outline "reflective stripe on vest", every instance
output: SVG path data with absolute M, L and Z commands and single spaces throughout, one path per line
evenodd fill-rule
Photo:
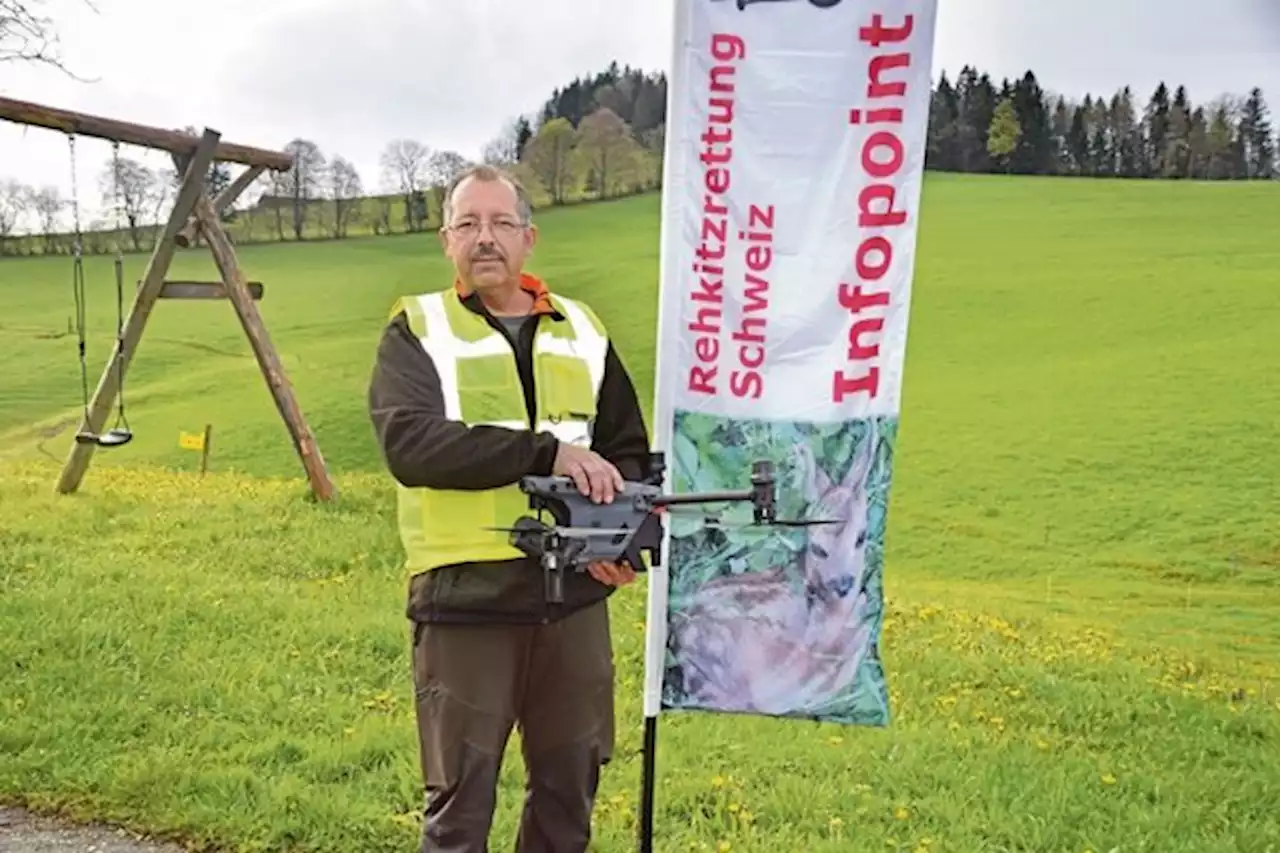
M 430 354 L 438 375 L 447 418 L 474 426 L 487 425 L 519 430 L 531 429 L 513 349 L 505 336 L 461 303 L 453 290 L 402 299 L 392 313 L 405 310 L 424 350 Z M 399 487 L 399 525 L 410 573 L 453 563 L 517 558 L 523 555 L 509 544 L 507 533 L 483 530 L 484 526 L 510 527 L 520 515 L 530 514 L 527 497 L 514 485 L 483 491 Z M 540 317 L 533 348 L 536 395 L 536 431 L 550 432 L 563 442 L 589 447 L 608 346 L 607 332 L 596 316 L 585 306 L 554 294 L 550 299 L 567 323 Z

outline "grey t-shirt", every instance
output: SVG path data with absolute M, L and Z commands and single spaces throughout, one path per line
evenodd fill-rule
M 533 320 L 535 315 L 530 314 L 522 316 L 495 316 L 510 336 L 516 355 L 517 365 L 528 362 L 532 345 L 525 345 L 522 351 L 521 333 L 523 326 Z M 526 406 L 531 409 L 534 405 L 530 389 L 524 388 Z
M 496 318 L 505 328 L 517 345 L 519 344 L 521 328 L 534 317 L 531 315 L 524 315 L 522 316 L 497 316 Z

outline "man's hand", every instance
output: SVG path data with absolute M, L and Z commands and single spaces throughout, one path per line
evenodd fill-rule
M 619 587 L 630 583 L 636 579 L 636 573 L 626 562 L 616 563 L 601 561 L 596 561 L 588 564 L 588 572 L 598 581 L 604 584 Z
M 582 495 L 590 497 L 596 503 L 611 503 L 616 493 L 624 489 L 624 479 L 616 467 L 595 452 L 572 445 L 562 441 L 558 447 L 552 470 L 553 475 L 572 477 Z

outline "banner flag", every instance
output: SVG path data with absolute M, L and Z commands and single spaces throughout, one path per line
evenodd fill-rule
M 828 525 L 752 527 L 750 505 L 714 507 L 715 521 L 672 508 L 660 566 L 650 572 L 645 714 L 678 708 L 795 717 L 860 725 L 888 725 L 888 689 L 878 649 L 881 626 L 883 545 L 899 413 L 929 110 L 936 0 L 675 0 L 673 63 L 669 75 L 655 412 L 655 444 L 667 454 L 669 492 L 747 489 L 753 460 L 772 459 L 778 476 L 778 518 L 837 519 Z

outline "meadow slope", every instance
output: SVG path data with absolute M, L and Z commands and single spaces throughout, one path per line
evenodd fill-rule
M 664 717 L 659 750 L 660 851 L 1280 851 L 1280 482 L 1278 281 L 1280 186 L 929 176 L 926 186 L 886 568 L 889 615 L 883 643 L 895 719 L 886 731 L 699 714 Z M 226 850 L 411 850 L 417 830 L 418 783 L 392 493 L 365 415 L 365 387 L 380 328 L 396 295 L 446 285 L 449 272 L 430 236 L 243 248 L 245 271 L 267 286 L 261 310 L 342 495 L 331 507 L 310 503 L 296 458 L 228 304 L 166 302 L 157 307 L 126 386 L 127 417 L 138 436 L 126 449 L 98 453 L 79 495 L 51 494 L 80 406 L 68 258 L 0 261 L 0 666 L 0 801 L 113 820 Z M 532 267 L 565 293 L 589 299 L 611 329 L 649 407 L 656 300 L 658 197 L 650 196 L 539 214 L 543 237 Z M 616 596 L 620 756 L 606 773 L 597 820 L 598 851 L 632 850 L 639 768 L 643 582 Z M 109 259 L 94 258 L 88 271 L 91 385 L 109 350 L 115 317 Z M 506 765 L 494 841 L 505 848 L 519 812 L 519 756 L 513 750 Z M 213 424 L 209 476 L 176 439 Z M 207 255 L 187 252 L 170 277 L 210 277 Z M 146 259 L 132 256 L 127 277 L 135 281 Z

